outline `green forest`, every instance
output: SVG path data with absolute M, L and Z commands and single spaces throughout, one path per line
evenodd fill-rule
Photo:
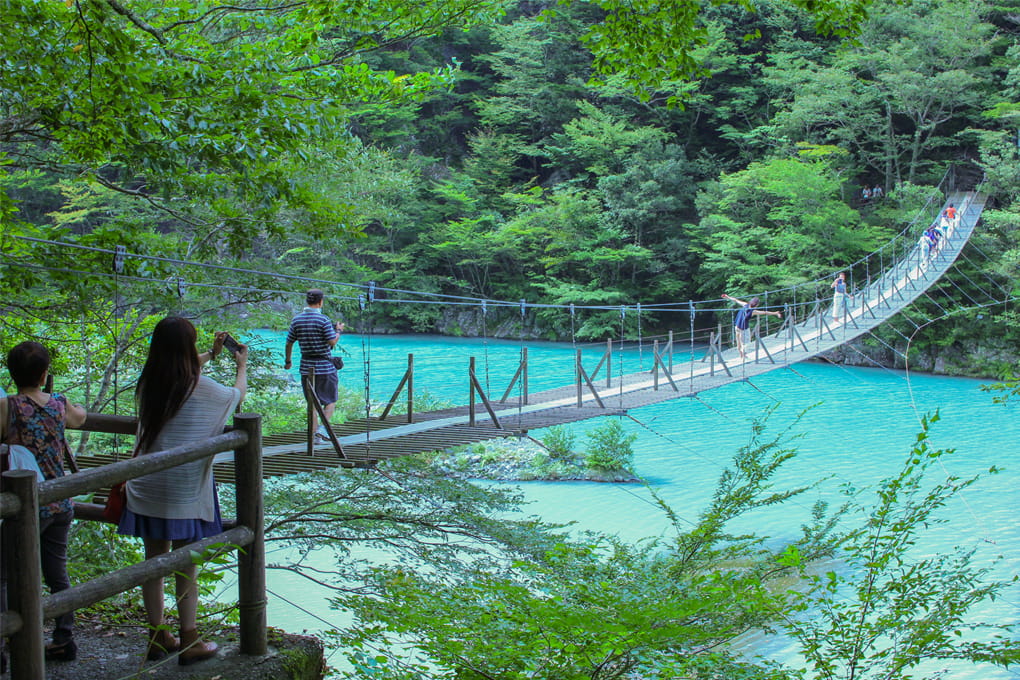
M 0 348 L 32 337 L 53 348 L 58 386 L 92 412 L 133 414 L 132 393 L 154 323 L 171 312 L 192 317 L 205 344 L 217 329 L 281 328 L 310 286 L 322 287 L 346 318 L 363 319 L 366 296 L 377 297 L 370 322 L 376 331 L 596 341 L 621 336 L 621 308 L 643 307 L 623 320 L 625 337 L 689 324 L 675 308 L 693 301 L 771 292 L 772 304 L 797 303 L 797 295 L 825 296 L 836 271 L 866 282 L 864 258 L 916 223 L 920 208 L 953 184 L 988 194 L 982 224 L 944 283 L 861 344 L 877 363 L 900 366 L 900 357 L 950 373 L 1001 380 L 1006 399 L 1015 398 L 1020 320 L 1016 313 L 1020 215 L 1020 3 L 1015 0 L 607 0 L 546 2 L 486 0 L 236 2 L 177 0 L 0 0 Z M 694 527 L 682 524 L 665 502 L 657 509 L 673 520 L 674 534 L 634 546 L 603 536 L 578 539 L 557 526 L 505 517 L 521 501 L 512 492 L 436 477 L 422 460 L 402 460 L 383 473 L 338 471 L 271 484 L 266 497 L 268 539 L 301 550 L 329 541 L 337 552 L 336 607 L 354 612 L 355 624 L 327 640 L 349 661 L 336 675 L 351 678 L 750 679 L 908 678 L 923 659 L 962 659 L 1008 667 L 1020 661 L 1015 632 L 996 624 L 961 624 L 969 610 L 1006 587 L 950 555 L 907 567 L 910 542 L 971 479 L 928 480 L 924 473 L 948 452 L 928 445 L 926 421 L 898 476 L 886 481 L 873 504 L 850 494 L 846 503 L 867 518 L 858 530 L 837 529 L 834 519 L 847 508 L 820 508 L 801 538 L 777 550 L 726 530 L 728 520 L 803 492 L 773 488 L 773 476 L 796 451 L 789 431 L 772 432 L 766 417 L 757 423 Z M 246 408 L 266 415 L 268 431 L 298 430 L 301 400 L 265 356 L 253 362 Z M 727 644 L 747 630 L 782 630 L 797 642 L 806 665 L 798 670 L 730 654 Z M 139 558 L 106 527 L 77 527 L 79 550 L 105 550 L 117 561 Z M 403 561 L 400 568 L 347 559 L 357 545 L 385 544 Z M 819 574 L 812 565 L 836 554 L 855 569 Z M 81 438 L 78 450 L 113 445 L 104 437 Z M 428 661 L 400 653 L 409 641 Z M 463 310 L 441 300 L 479 303 Z

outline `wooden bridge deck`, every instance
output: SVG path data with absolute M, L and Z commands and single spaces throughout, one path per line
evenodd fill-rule
M 703 359 L 673 365 L 668 374 L 663 368 L 626 375 L 596 387 L 598 398 L 587 385 L 579 394 L 576 384 L 530 394 L 527 403 L 493 404 L 498 427 L 483 408 L 476 409 L 476 422 L 472 426 L 468 406 L 414 414 L 414 423 L 408 423 L 405 415 L 391 415 L 384 419 L 355 420 L 332 426 L 343 450 L 343 457 L 329 444 L 317 445 L 309 456 L 304 432 L 265 437 L 263 447 L 264 473 L 267 477 L 340 467 L 367 467 L 381 460 L 494 439 L 522 436 L 531 430 L 612 415 L 625 415 L 631 409 L 694 395 L 727 384 L 745 380 L 811 358 L 853 340 L 881 325 L 927 291 L 951 267 L 972 234 L 986 201 L 982 195 L 970 192 L 954 194 L 947 200 L 961 206 L 959 223 L 950 231 L 948 242 L 926 262 L 917 246 L 899 255 L 880 275 L 854 296 L 842 323 L 831 321 L 831 308 L 823 304 L 796 324 L 786 323 L 773 335 L 753 339 L 746 361 L 733 349 L 711 352 Z M 214 468 L 218 481 L 233 482 L 232 453 L 218 454 Z M 113 461 L 109 456 L 82 456 L 78 462 L 83 468 Z

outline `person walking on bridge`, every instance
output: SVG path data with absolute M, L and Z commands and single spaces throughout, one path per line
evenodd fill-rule
M 777 311 L 758 310 L 760 302 L 759 297 L 753 297 L 746 302 L 724 293 L 720 297 L 740 305 L 734 321 L 734 334 L 741 359 L 746 359 L 746 346 L 750 341 L 750 332 L 749 327 L 751 318 L 755 316 L 768 315 L 782 318 L 782 313 Z
M 949 232 L 958 225 L 958 213 L 953 203 L 949 203 L 948 207 L 943 211 L 939 223 L 939 230 L 944 236 L 948 236 Z
M 839 272 L 831 285 L 834 291 L 833 298 L 833 302 L 831 315 L 833 320 L 839 322 L 842 318 L 846 311 L 846 299 L 847 289 L 845 272 Z
M 293 343 L 298 342 L 301 354 L 299 371 L 303 379 L 314 372 L 313 391 L 323 407 L 323 411 L 326 421 L 331 420 L 338 398 L 338 372 L 331 359 L 331 351 L 338 341 L 345 325 L 341 322 L 333 322 L 322 312 L 324 293 L 319 289 L 309 289 L 306 294 L 306 306 L 292 321 L 286 338 L 284 368 L 289 370 L 292 366 Z M 316 444 L 328 442 L 328 434 L 324 426 L 318 426 L 315 437 Z M 313 410 L 313 429 L 317 421 L 317 413 Z

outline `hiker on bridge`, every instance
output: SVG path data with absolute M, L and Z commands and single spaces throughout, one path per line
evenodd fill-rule
M 188 319 L 170 316 L 160 321 L 154 328 L 147 358 L 135 389 L 138 414 L 137 456 L 204 441 L 222 433 L 227 420 L 243 399 L 246 389 L 247 348 L 243 345 L 231 353 L 237 366 L 234 387 L 224 386 L 201 374 L 201 366 L 221 352 L 226 333 L 217 333 L 211 350 L 200 355 L 195 347 L 197 331 Z M 143 538 L 147 560 L 213 535 L 223 531 L 212 467 L 212 456 L 130 480 L 126 484 L 126 503 L 117 533 Z M 197 630 L 198 589 L 194 562 L 176 573 L 176 592 L 181 639 L 174 638 L 165 623 L 163 578 L 149 580 L 141 585 L 149 630 L 146 659 L 157 660 L 179 650 L 178 663 L 185 666 L 216 656 L 218 645 L 202 641 Z
M 924 236 L 927 240 L 928 244 L 927 255 L 930 256 L 937 254 L 943 238 L 943 234 L 939 229 L 937 223 L 934 223 L 928 227 L 924 233 Z
M 843 316 L 846 312 L 846 297 L 847 291 L 846 276 L 845 272 L 839 272 L 836 277 L 831 286 L 834 291 L 832 309 L 832 319 L 837 322 L 841 321 Z
M 949 203 L 948 207 L 943 211 L 939 223 L 939 230 L 944 235 L 948 235 L 951 228 L 955 228 L 958 223 L 958 213 L 953 203 Z
M 78 428 L 87 420 L 84 408 L 69 402 L 62 394 L 43 392 L 50 365 L 49 351 L 39 342 L 27 341 L 14 346 L 7 355 L 8 370 L 17 390 L 16 394 L 0 398 L 0 442 L 23 446 L 34 457 L 35 469 L 46 481 L 65 476 L 64 460 L 68 447 L 65 437 L 65 426 Z M 68 535 L 74 515 L 71 499 L 62 499 L 39 507 L 40 554 L 42 575 L 51 594 L 70 588 L 67 566 Z M 57 616 L 51 642 L 44 651 L 46 660 L 70 661 L 76 658 L 77 647 L 73 637 L 74 611 Z M 27 560 L 28 556 L 10 554 L 5 548 L 0 564 L 0 611 L 6 610 L 7 568 L 13 566 L 14 559 Z
M 775 316 L 781 318 L 782 314 L 778 311 L 757 310 L 760 301 L 758 297 L 752 297 L 747 303 L 724 293 L 720 296 L 741 306 L 734 319 L 734 334 L 741 359 L 746 359 L 745 347 L 750 341 L 750 332 L 749 328 L 751 317 L 765 315 Z
M 322 312 L 324 293 L 319 289 L 309 289 L 306 294 L 306 306 L 292 321 L 287 335 L 284 354 L 285 361 L 284 368 L 289 370 L 292 366 L 292 353 L 294 342 L 298 343 L 301 354 L 299 371 L 302 378 L 314 373 L 313 391 L 322 405 L 325 421 L 330 421 L 334 412 L 338 398 L 338 373 L 331 356 L 332 349 L 337 343 L 344 328 L 343 322 L 333 322 Z M 324 425 L 320 425 L 316 431 L 315 444 L 327 443 L 329 435 Z M 313 409 L 312 416 L 314 430 L 318 415 Z

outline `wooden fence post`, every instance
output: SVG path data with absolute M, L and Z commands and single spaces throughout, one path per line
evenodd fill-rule
M 469 425 L 475 426 L 476 422 L 475 405 L 475 384 L 474 380 L 475 372 L 475 357 L 471 356 L 469 360 Z
M 521 377 L 522 383 L 522 401 L 524 405 L 529 405 L 528 362 L 528 348 L 524 347 L 522 350 L 522 357 L 521 361 L 522 369 L 522 373 Z
M 606 387 L 610 389 L 611 385 L 612 359 L 612 338 L 607 338 L 606 352 L 605 356 L 607 362 L 606 367 Z
M 261 417 L 257 414 L 244 413 L 235 415 L 234 420 L 235 428 L 245 431 L 248 436 L 246 444 L 234 452 L 236 506 L 238 524 L 249 528 L 253 534 L 253 541 L 238 553 L 238 591 L 240 646 L 241 653 L 256 656 L 264 655 L 267 651 L 266 583 L 261 445 Z
M 582 405 L 582 375 L 581 354 L 581 350 L 577 349 L 575 355 L 575 368 L 576 390 L 576 404 L 579 409 Z
M 15 517 L 4 521 L 3 559 L 7 560 L 8 574 L 8 604 L 11 610 L 18 613 L 21 619 L 21 628 L 10 636 L 11 666 L 11 680 L 37 680 L 45 677 L 41 563 L 40 552 L 38 486 L 36 473 L 24 470 L 13 470 L 3 473 L 4 490 L 14 493 L 20 502 L 20 511 Z M 20 556 L 19 564 L 14 564 L 13 556 Z
M 407 380 L 407 423 L 414 423 L 414 391 L 413 370 L 414 354 L 409 352 L 408 357 Z

